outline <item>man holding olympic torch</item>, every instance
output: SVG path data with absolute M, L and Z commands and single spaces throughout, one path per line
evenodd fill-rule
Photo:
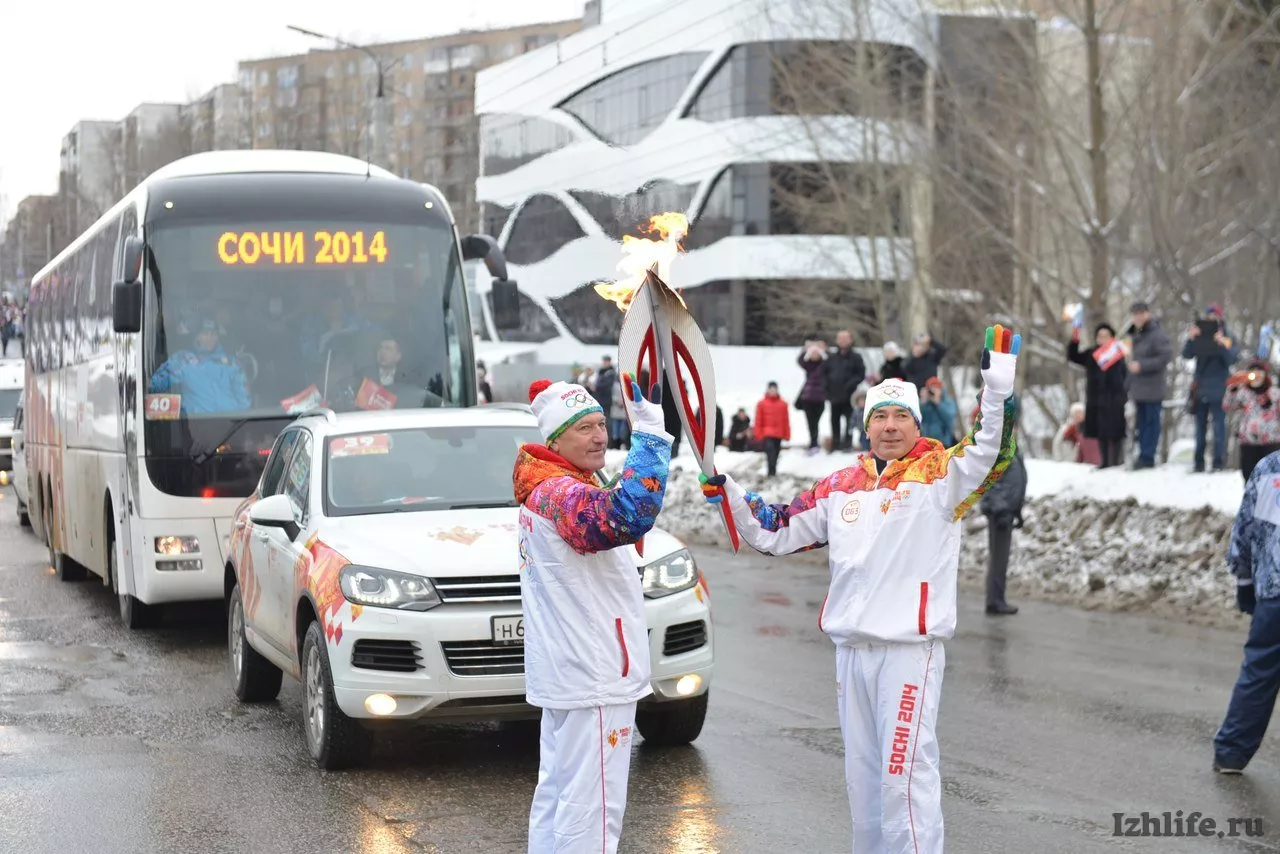
M 831 582 L 819 616 L 819 626 L 836 644 L 837 689 L 855 852 L 943 852 L 939 747 L 934 733 L 945 660 L 943 641 L 953 636 L 956 623 L 956 594 L 962 517 L 1005 471 L 1014 455 L 1013 420 L 1009 411 L 1021 338 L 998 326 L 988 329 L 981 364 L 983 382 L 979 416 L 969 434 L 951 449 L 920 435 L 919 391 L 911 383 L 891 378 L 868 390 L 863 420 L 872 451 L 820 481 L 786 505 L 769 505 L 724 475 L 700 478 L 709 503 L 727 502 L 741 537 L 764 554 L 783 555 L 829 545 Z

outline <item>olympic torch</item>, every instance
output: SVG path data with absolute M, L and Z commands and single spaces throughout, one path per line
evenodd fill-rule
M 666 284 L 661 272 L 680 250 L 679 241 L 687 231 L 687 221 L 682 214 L 661 214 L 653 218 L 647 231 L 661 235 L 660 241 L 624 236 L 624 261 L 618 266 L 632 276 L 615 283 L 595 286 L 598 293 L 616 302 L 626 313 L 619 335 L 619 368 L 638 377 L 643 370 L 652 382 L 663 381 L 663 392 L 675 401 L 681 424 L 701 471 L 710 478 L 717 473 L 714 466 L 716 393 L 713 361 L 703 333 L 679 295 Z M 726 532 L 735 553 L 739 548 L 739 538 L 727 500 L 719 503 Z

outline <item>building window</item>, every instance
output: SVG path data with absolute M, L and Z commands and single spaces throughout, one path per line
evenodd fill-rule
M 512 208 L 499 205 L 492 202 L 484 202 L 481 206 L 481 228 L 484 233 L 496 238 L 500 236 L 503 229 L 512 212 Z
M 239 74 L 239 84 L 241 89 L 248 89 L 252 87 L 253 83 L 253 75 L 251 71 L 247 70 L 241 70 Z
M 286 88 L 295 86 L 298 78 L 298 68 L 295 66 L 281 66 L 276 73 L 277 86 Z
M 258 72 L 257 81 L 257 86 L 266 86 L 269 82 L 269 74 L 265 69 Z
M 404 85 L 403 93 L 406 98 L 412 98 L 414 89 L 412 82 L 406 82 Z
M 506 259 L 514 264 L 527 265 L 544 260 L 570 242 L 585 235 L 572 215 L 560 201 L 549 195 L 539 194 L 530 198 L 520 210 L 513 223 L 505 249 Z
M 558 105 L 563 110 L 576 117 L 590 130 L 611 145 L 630 145 L 641 141 L 667 117 L 687 87 L 690 80 L 709 54 L 700 52 L 674 55 L 642 63 L 615 73 L 587 87 Z
M 614 304 L 602 298 L 594 289 L 593 284 L 584 284 L 565 296 L 550 300 L 555 312 L 569 332 L 586 344 L 608 345 L 617 343 L 625 313 L 617 309 Z
M 926 66 L 922 58 L 908 47 L 877 43 L 856 43 L 845 40 L 757 42 L 733 47 L 699 91 L 686 115 L 706 121 L 769 115 L 854 115 L 919 118 L 922 114 Z
M 270 136 L 271 130 L 270 124 L 259 124 L 257 131 L 257 135 L 259 139 L 265 139 Z
M 585 209 L 600 226 L 604 233 L 617 241 L 625 234 L 638 235 L 651 217 L 659 213 L 670 211 L 686 212 L 689 208 L 697 188 L 697 184 L 678 184 L 660 180 L 647 183 L 635 192 L 626 196 L 617 196 L 591 191 L 570 191 L 570 195 Z
M 349 76 L 353 76 L 356 71 L 356 64 L 354 60 L 348 60 L 346 67 L 346 74 Z
M 487 114 L 479 117 L 481 144 L 482 174 L 488 176 L 504 174 L 547 154 L 567 146 L 573 142 L 573 134 L 563 126 L 545 119 L 503 114 Z
M 402 59 L 401 66 L 406 71 L 410 71 L 414 69 L 416 62 L 416 58 L 414 54 L 410 53 L 405 55 Z

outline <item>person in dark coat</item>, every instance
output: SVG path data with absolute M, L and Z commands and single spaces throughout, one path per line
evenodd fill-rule
M 668 434 L 674 437 L 671 448 L 671 458 L 674 459 L 678 452 L 683 433 L 683 426 L 679 416 L 678 404 L 676 400 L 677 395 L 664 386 L 661 404 L 664 416 L 664 428 Z M 650 388 L 648 370 L 640 370 L 638 379 L 641 388 Z
M 884 360 L 881 366 L 878 381 L 894 378 L 906 380 L 907 376 L 905 363 L 898 343 L 890 341 L 884 344 L 882 350 Z
M 798 361 L 799 366 L 805 371 L 805 379 L 796 401 L 796 407 L 805 413 L 810 439 L 809 454 L 817 453 L 819 448 L 819 427 L 822 414 L 826 406 L 826 385 L 827 355 L 825 343 L 821 341 L 807 341 Z
M 1135 302 L 1131 308 L 1132 322 L 1126 332 L 1132 343 L 1129 365 L 1130 376 L 1129 395 L 1136 407 L 1136 430 L 1139 449 L 1139 457 L 1135 467 L 1139 469 L 1153 468 L 1162 430 L 1163 403 L 1167 393 L 1167 368 L 1174 355 L 1172 342 L 1161 326 L 1160 321 L 1154 318 L 1147 303 Z
M 1231 369 L 1238 358 L 1238 351 L 1228 333 L 1221 307 L 1214 303 L 1206 311 L 1204 319 L 1219 324 L 1213 336 L 1214 346 L 1207 353 L 1196 345 L 1201 332 L 1199 325 L 1192 325 L 1182 350 L 1182 357 L 1186 359 L 1194 358 L 1196 362 L 1189 405 L 1195 417 L 1196 434 L 1194 472 L 1204 472 L 1207 441 L 1208 421 L 1212 416 L 1214 439 L 1212 465 L 1214 471 L 1221 471 L 1225 466 L 1227 431 L 1223 402 Z
M 740 407 L 731 420 L 728 441 L 730 450 L 738 452 L 746 451 L 751 435 L 751 420 L 745 408 Z
M 825 377 L 826 398 L 829 404 L 832 436 L 831 450 L 849 450 L 851 446 L 851 435 L 848 429 L 852 414 L 852 396 L 866 377 L 866 368 L 863 359 L 853 348 L 853 336 L 849 330 L 840 330 L 836 337 L 836 346 L 828 353 Z
M 612 356 L 605 354 L 601 360 L 601 366 L 596 373 L 590 390 L 596 399 L 607 407 L 612 398 L 613 387 L 618 381 L 617 371 L 612 363 Z
M 906 380 L 914 384 L 918 389 L 924 387 L 930 377 L 938 376 L 941 361 L 947 351 L 946 345 L 934 341 L 929 333 L 919 333 L 914 337 L 912 345 L 912 356 L 905 365 Z
M 1027 470 L 1020 450 L 1016 450 L 1008 469 L 982 497 L 980 507 L 982 513 L 987 517 L 989 550 L 987 578 L 986 613 L 990 615 L 1012 615 L 1018 613 L 1018 607 L 1007 604 L 1005 593 L 1008 566 L 1011 554 L 1013 530 L 1023 527 L 1022 513 L 1027 487 Z M 1015 399 L 1013 403 L 1013 418 L 1016 426 L 1020 403 Z
M 1084 432 L 1086 437 L 1098 440 L 1101 458 L 1100 469 L 1120 465 L 1123 459 L 1123 442 L 1127 432 L 1125 412 L 1128 370 L 1124 358 L 1118 358 L 1104 370 L 1094 356 L 1101 353 L 1115 340 L 1115 329 L 1108 324 L 1102 323 L 1095 328 L 1095 347 L 1086 351 L 1080 348 L 1080 329 L 1075 327 L 1067 353 L 1068 360 L 1086 368 L 1086 409 Z

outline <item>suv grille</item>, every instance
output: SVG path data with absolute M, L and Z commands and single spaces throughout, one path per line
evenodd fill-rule
M 664 656 L 671 656 L 693 651 L 707 644 L 706 622 L 700 620 L 671 626 L 666 630 L 663 649 Z
M 419 645 L 413 641 L 361 639 L 355 642 L 352 654 L 352 665 L 357 668 L 398 672 L 412 672 L 422 668 Z
M 520 583 L 518 575 L 501 575 L 495 576 L 460 577 L 431 579 L 443 603 L 460 602 L 520 602 Z
M 441 644 L 450 672 L 457 676 L 497 676 L 520 675 L 524 674 L 524 644 L 496 645 L 489 641 L 462 641 L 460 642 L 445 642 Z

